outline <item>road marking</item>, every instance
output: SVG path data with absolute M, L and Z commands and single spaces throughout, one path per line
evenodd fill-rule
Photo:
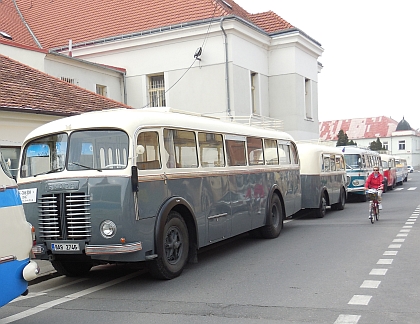
M 389 269 L 372 269 L 370 273 L 368 274 L 371 275 L 385 275 L 388 270 Z
M 391 249 L 393 248 L 397 248 L 395 249 L 401 248 L 402 244 L 392 244 L 387 247 Z
M 392 264 L 393 260 L 394 259 L 379 259 L 377 263 L 375 264 L 388 264 L 386 265 Z
M 403 190 L 403 188 L 395 188 L 394 191 L 399 191 Z
M 136 272 L 113 280 L 78 292 L 65 296 L 56 300 L 50 301 L 19 313 L 13 315 L 2 319 L 0 319 L 0 324 L 4 324 L 13 322 L 33 315 L 51 308 L 58 305 L 62 304 L 95 292 L 109 287 L 131 279 L 140 275 L 140 273 Z
M 408 225 L 403 226 L 403 228 L 413 228 L 412 224 L 415 224 L 411 222 L 407 222 L 404 224 L 410 224 Z
M 55 290 L 71 285 L 84 281 L 88 280 L 88 278 L 83 278 L 76 280 L 57 286 L 44 290 L 40 292 L 34 293 L 29 293 L 29 294 L 25 296 L 21 296 L 11 301 L 11 303 L 27 299 L 44 295 L 51 291 Z M 63 279 L 59 277 L 60 278 L 54 278 L 50 280 L 50 284 L 53 280 L 58 279 Z
M 415 190 L 418 188 L 416 187 L 411 187 L 406 190 L 411 190 L 409 191 L 414 190 Z
M 395 239 L 391 242 L 396 243 L 402 243 L 406 240 L 404 239 Z
M 371 300 L 372 296 L 366 295 L 354 295 L 348 303 L 348 304 L 353 305 L 368 305 L 369 301 Z
M 406 237 L 409 235 L 406 233 L 401 233 L 396 235 L 398 237 Z
M 409 233 L 410 231 L 410 229 L 401 229 L 400 232 L 403 233 Z
M 397 255 L 398 251 L 386 251 L 382 254 L 385 256 L 393 256 Z
M 361 288 L 378 288 L 380 283 L 381 283 L 381 281 L 371 280 L 364 280 L 364 281 L 360 287 Z
M 357 324 L 361 317 L 360 315 L 355 315 L 341 314 L 334 323 L 335 324 Z

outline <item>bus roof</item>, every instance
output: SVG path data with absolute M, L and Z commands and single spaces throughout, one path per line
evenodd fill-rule
M 341 146 L 337 147 L 340 148 L 342 150 L 343 154 L 363 154 L 361 153 L 369 154 L 378 155 L 380 154 L 376 151 L 373 151 L 366 148 L 362 148 L 354 146 Z
M 342 150 L 336 147 L 316 144 L 306 143 L 297 143 L 298 153 L 299 153 L 301 170 L 301 174 L 319 174 L 321 171 L 321 164 L 322 162 L 320 158 L 322 154 L 331 154 L 343 156 Z
M 260 128 L 239 123 L 224 121 L 217 118 L 199 116 L 192 113 L 184 113 L 174 112 L 169 108 L 166 107 L 162 108 L 126 109 L 125 108 L 115 109 L 84 113 L 79 115 L 64 118 L 50 122 L 35 129 L 26 137 L 25 142 L 30 139 L 47 134 L 84 129 L 101 128 L 121 129 L 126 131 L 130 135 L 140 128 L 157 127 L 180 128 L 230 134 L 234 134 L 263 137 L 267 138 L 293 140 L 292 136 L 287 133 L 270 129 Z

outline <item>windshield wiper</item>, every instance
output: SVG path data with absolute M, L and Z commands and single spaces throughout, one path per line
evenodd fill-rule
M 102 169 L 98 168 L 94 168 L 77 162 L 69 162 L 69 165 L 76 165 L 84 168 L 90 170 L 96 170 L 100 172 L 102 172 Z
M 60 168 L 51 169 L 51 170 L 40 173 L 33 175 L 35 177 L 39 175 L 43 175 L 52 173 L 59 172 L 64 170 L 64 167 L 60 167 Z

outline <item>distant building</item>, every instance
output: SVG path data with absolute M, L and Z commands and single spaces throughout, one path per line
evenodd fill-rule
M 319 122 L 320 140 L 326 142 L 337 142 L 339 130 L 343 130 L 346 133 L 349 139 L 355 141 L 359 147 L 368 147 L 371 142 L 375 141 L 379 138 L 383 146 L 389 154 L 396 155 L 407 160 L 407 164 L 419 169 L 420 165 L 420 132 L 411 128 L 409 124 L 404 118 L 399 122 L 384 116 L 379 117 L 361 118 Z

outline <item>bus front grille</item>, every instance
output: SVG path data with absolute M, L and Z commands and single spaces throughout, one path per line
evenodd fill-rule
M 68 240 L 85 240 L 91 237 L 90 197 L 82 193 L 62 193 L 60 194 L 51 194 L 43 195 L 39 201 L 39 222 L 38 226 L 40 235 L 44 240 L 55 240 L 59 239 Z

